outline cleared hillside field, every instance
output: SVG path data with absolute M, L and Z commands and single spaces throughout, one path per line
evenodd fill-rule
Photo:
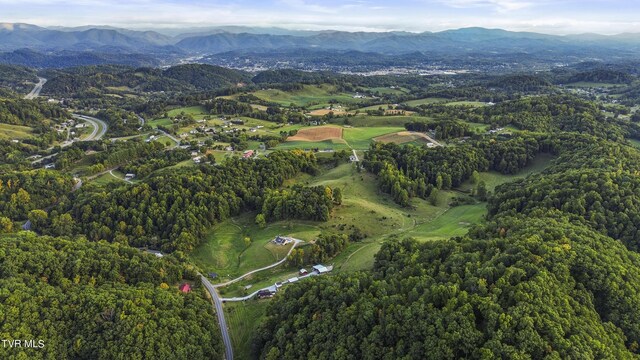
M 322 141 L 336 139 L 342 139 L 343 130 L 342 128 L 333 126 L 323 126 L 321 127 L 317 127 L 300 129 L 295 136 L 288 137 L 286 141 L 311 141 L 309 142 Z
M 19 140 L 24 139 L 31 137 L 33 130 L 31 127 L 15 125 L 7 124 L 0 124 L 0 139 L 6 140 L 13 139 Z
M 403 144 L 416 141 L 427 143 L 429 142 L 425 137 L 413 132 L 406 131 L 402 131 L 396 133 L 388 134 L 374 138 L 375 142 L 388 143 Z
M 359 99 L 354 99 L 352 95 L 346 93 L 338 92 L 336 87 L 332 85 L 305 85 L 302 90 L 290 91 L 285 91 L 274 89 L 259 90 L 251 93 L 262 100 L 276 103 L 287 106 L 293 103 L 297 106 L 310 107 L 314 105 L 321 107 L 327 106 L 331 101 L 335 101 L 339 103 L 356 103 L 360 101 Z
M 335 116 L 347 114 L 347 112 L 343 110 L 339 109 L 318 109 L 310 112 L 309 111 L 309 115 L 314 116 L 322 116 L 327 115 L 332 112 Z
M 374 140 L 374 138 L 384 135 L 403 131 L 406 129 L 399 127 L 364 127 L 362 128 L 345 128 L 343 134 L 343 138 L 351 148 L 358 150 L 366 150 Z
M 344 140 L 340 139 L 330 139 L 332 140 L 317 141 L 313 142 L 309 141 L 287 141 L 278 145 L 276 149 L 284 150 L 297 149 L 307 149 L 330 150 L 336 150 L 349 149 L 349 147 Z
M 421 99 L 411 100 L 403 103 L 409 106 L 417 106 L 421 105 L 439 103 L 443 103 L 448 101 L 448 99 L 442 98 L 425 98 Z

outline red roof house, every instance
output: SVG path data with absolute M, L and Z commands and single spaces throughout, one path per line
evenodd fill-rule
M 184 293 L 189 293 L 191 290 L 191 286 L 187 283 L 185 283 L 179 286 L 179 290 Z

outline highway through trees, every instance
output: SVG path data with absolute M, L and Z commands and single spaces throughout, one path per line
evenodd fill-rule
M 44 85 L 47 81 L 47 79 L 40 77 L 38 77 L 39 82 L 37 83 L 30 93 L 25 96 L 24 98 L 28 100 L 34 99 L 34 98 L 38 97 Z

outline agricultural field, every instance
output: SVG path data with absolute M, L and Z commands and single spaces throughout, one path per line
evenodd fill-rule
M 426 143 L 430 142 L 424 135 L 416 132 L 404 131 L 395 133 L 383 135 L 373 139 L 377 142 L 388 143 L 402 144 L 411 143 L 413 142 L 426 144 Z
M 339 127 L 331 126 L 322 126 L 320 127 L 314 127 L 306 128 L 299 130 L 295 136 L 292 136 L 287 139 L 289 141 L 308 141 L 312 142 L 338 139 L 342 139 L 343 128 Z
M 348 118 L 349 125 L 356 127 L 403 127 L 406 123 L 414 121 L 425 121 L 432 120 L 428 117 L 416 116 L 379 116 L 360 115 Z
M 330 150 L 336 150 L 349 149 L 348 143 L 347 145 L 344 140 L 338 139 L 328 140 L 316 142 L 302 141 L 287 141 L 280 144 L 275 149 L 285 150 L 296 149 L 307 149 Z
M 331 113 L 336 116 L 344 115 L 348 113 L 344 109 L 340 108 L 336 109 L 328 109 L 324 108 L 326 109 L 321 109 L 313 110 L 308 113 L 308 115 L 313 116 L 322 116 L 327 115 Z
M 404 127 L 367 127 L 357 128 L 345 128 L 343 134 L 343 138 L 352 149 L 361 150 L 366 150 L 374 140 L 374 138 L 384 135 L 404 131 Z

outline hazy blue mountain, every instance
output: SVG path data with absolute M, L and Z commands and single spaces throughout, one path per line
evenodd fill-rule
M 140 31 L 104 26 L 89 26 L 73 28 L 45 28 L 27 24 L 0 23 L 0 52 L 11 52 L 26 48 L 52 57 L 63 51 L 100 53 L 99 57 L 109 54 L 143 54 L 147 57 L 155 58 L 157 62 L 169 62 L 176 57 L 192 55 L 213 55 L 239 51 L 257 53 L 298 50 L 346 51 L 392 55 L 421 53 L 428 57 L 447 58 L 511 57 L 519 61 L 527 57 L 544 61 L 618 60 L 635 58 L 640 55 L 640 34 L 624 34 L 613 36 L 590 34 L 558 36 L 526 32 L 514 32 L 497 29 L 473 28 L 421 33 L 395 32 L 296 31 L 283 29 L 236 26 L 190 29 L 184 33 L 172 36 L 155 31 Z M 33 59 L 24 59 L 20 64 L 42 63 L 38 55 Z M 13 59 L 24 57 L 24 53 L 3 56 Z M 85 59 L 91 63 L 100 59 Z
M 161 47 L 172 44 L 174 39 L 160 34 L 148 31 L 141 32 L 123 29 L 108 28 L 68 29 L 60 30 L 50 29 L 24 24 L 14 24 L 2 23 L 0 27 L 0 51 L 10 51 L 25 48 L 40 50 L 95 50 L 107 46 L 134 52 L 161 50 Z
M 113 48 L 111 52 L 104 52 L 72 51 L 68 50 L 44 53 L 26 49 L 20 49 L 10 52 L 0 53 L 0 63 L 20 65 L 36 68 L 62 68 L 88 65 L 111 64 L 117 64 L 135 66 L 158 66 L 162 64 L 156 57 L 142 54 L 132 54 L 115 52 Z
M 430 33 L 354 32 L 327 31 L 308 36 L 257 34 L 238 34 L 222 33 L 184 38 L 176 43 L 177 47 L 189 52 L 214 54 L 238 50 L 305 48 L 347 50 L 354 50 L 387 54 L 400 54 L 418 51 L 426 53 L 437 54 L 462 55 L 466 54 L 519 53 L 596 57 L 613 55 L 623 57 L 635 55 L 640 51 L 640 37 L 627 36 L 604 36 L 598 37 L 560 36 L 549 35 L 526 32 L 513 32 L 497 29 L 468 28 Z M 612 49 L 618 53 L 612 54 Z

